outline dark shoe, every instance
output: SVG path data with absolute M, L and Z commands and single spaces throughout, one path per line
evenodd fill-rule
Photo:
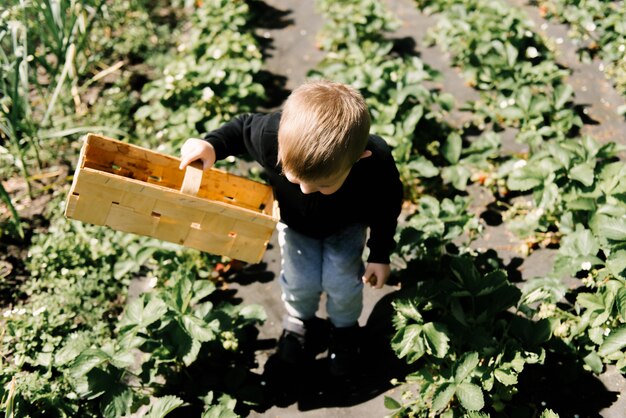
M 278 343 L 278 355 L 281 360 L 289 364 L 301 364 L 301 363 L 314 360 L 316 355 L 326 350 L 328 346 L 328 325 L 326 321 L 316 317 L 312 319 L 304 321 L 294 317 L 286 316 L 283 322 L 283 332 Z
M 329 353 L 329 363 L 330 373 L 336 377 L 347 377 L 354 373 L 360 357 L 361 333 L 360 326 L 357 324 L 350 327 L 346 327 L 338 328 L 331 325 Z

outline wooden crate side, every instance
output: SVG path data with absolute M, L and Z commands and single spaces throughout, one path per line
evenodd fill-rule
M 85 148 L 83 167 L 116 175 L 176 190 L 180 190 L 183 184 L 184 171 L 179 170 L 180 159 L 176 158 L 133 145 L 95 135 L 89 135 Z M 252 180 L 216 169 L 206 170 L 197 196 L 261 212 L 268 206 L 267 201 L 272 192 L 269 186 Z
M 84 167 L 99 171 L 117 175 L 125 178 L 137 180 L 151 184 L 156 184 L 163 187 L 179 190 L 184 176 L 184 172 L 178 169 L 175 161 L 168 161 L 170 166 L 164 166 L 159 164 L 154 161 L 158 154 L 152 154 L 141 150 L 137 151 L 134 146 L 127 144 L 120 146 L 120 150 L 112 150 L 99 148 L 89 143 L 85 154 Z
M 75 187 L 75 193 L 88 193 L 96 196 L 103 194 L 111 197 L 113 201 L 120 203 L 125 200 L 127 195 L 138 195 L 149 201 L 154 198 L 155 202 L 152 210 L 161 214 L 165 213 L 174 217 L 180 208 L 180 216 L 191 216 L 190 222 L 199 222 L 193 211 L 199 211 L 220 214 L 226 214 L 242 220 L 265 225 L 275 225 L 276 221 L 270 216 L 250 210 L 233 206 L 222 202 L 215 202 L 200 198 L 183 194 L 173 190 L 156 185 L 152 185 L 136 180 L 123 178 L 109 173 L 103 173 L 89 168 L 81 169 L 79 174 L 80 178 Z
M 111 207 L 107 218 L 105 222 L 106 225 L 116 230 L 147 236 L 154 236 L 154 232 L 157 227 L 160 220 L 158 217 L 154 217 L 149 214 L 136 212 L 133 208 L 127 207 L 120 205 L 111 205 Z
M 184 245 L 186 239 L 190 229 L 190 224 L 181 223 L 179 220 L 163 216 L 160 216 L 156 227 L 154 230 L 154 237 L 162 240 Z
M 209 232 L 191 228 L 184 242 L 184 246 L 214 254 L 218 254 L 229 257 L 234 240 L 233 238 L 227 235 L 213 234 Z M 240 259 L 243 261 L 250 262 L 250 259 Z
M 233 259 L 246 260 L 257 260 L 253 262 L 258 262 L 262 259 L 268 240 L 260 238 L 254 238 L 242 236 L 237 236 L 232 246 L 228 256 Z
M 271 187 L 264 184 L 252 181 L 248 179 L 218 170 L 210 170 L 205 172 L 203 180 L 198 196 L 213 200 L 221 201 L 261 212 L 266 208 L 266 203 L 267 195 L 272 193 Z
M 76 216 L 74 216 L 78 202 L 79 198 L 71 193 L 69 193 L 67 198 L 66 201 L 65 212 L 65 216 L 69 218 L 73 218 Z
M 89 199 L 77 195 L 77 200 L 71 217 L 78 220 L 97 225 L 104 225 L 111 207 L 111 201 L 108 199 L 104 199 L 90 196 Z
M 215 200 L 208 200 L 199 193 L 197 197 L 179 192 L 186 172 L 178 170 L 179 160 L 135 146 L 95 135 L 90 135 L 83 147 L 71 189 L 67 199 L 66 212 L 67 217 L 99 225 L 107 225 L 114 229 L 152 237 L 212 253 L 219 254 L 249 262 L 258 262 L 262 256 L 278 219 L 275 215 L 272 190 L 269 186 L 218 170 L 213 170 L 203 173 L 202 187 L 210 189 Z

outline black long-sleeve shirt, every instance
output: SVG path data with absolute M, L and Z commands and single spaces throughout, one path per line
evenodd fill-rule
M 281 113 L 269 114 L 244 114 L 230 121 L 218 129 L 207 134 L 205 138 L 215 149 L 217 159 L 247 154 L 261 164 L 267 174 L 280 208 L 281 221 L 296 231 L 315 238 L 324 238 L 351 224 L 362 223 L 370 227 L 370 235 L 367 244 L 370 250 L 368 261 L 378 263 L 389 263 L 389 256 L 395 246 L 394 236 L 403 198 L 403 190 L 398 171 L 388 146 L 382 138 L 370 135 L 366 149 L 372 152 L 371 156 L 359 160 L 352 168 L 344 183 L 338 191 L 329 195 L 324 195 L 318 192 L 307 194 L 302 193 L 299 185 L 289 182 L 282 172 L 282 167 L 278 163 L 278 130 Z

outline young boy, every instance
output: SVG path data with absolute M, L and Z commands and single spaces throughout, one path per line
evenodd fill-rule
M 233 155 L 249 154 L 265 169 L 279 205 L 281 220 L 277 227 L 282 259 L 280 281 L 286 312 L 284 330 L 278 345 L 278 356 L 290 364 L 312 359 L 327 348 L 321 344 L 320 319 L 315 316 L 322 292 L 326 294 L 330 333 L 329 361 L 331 373 L 337 376 L 349 374 L 358 355 L 358 320 L 362 310 L 362 291 L 364 283 L 381 289 L 390 275 L 389 256 L 395 245 L 394 236 L 402 201 L 402 187 L 397 169 L 389 148 L 382 138 L 369 134 L 370 118 L 366 103 L 360 93 L 347 85 L 329 81 L 308 81 L 293 91 L 284 104 L 282 112 L 270 114 L 252 114 L 239 116 L 201 139 L 191 138 L 181 148 L 181 169 L 196 160 L 201 160 L 206 170 L 218 160 Z M 365 268 L 362 260 L 368 226 L 370 231 L 368 243 L 369 254 Z

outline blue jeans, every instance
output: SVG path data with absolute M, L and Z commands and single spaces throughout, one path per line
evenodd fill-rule
M 359 224 L 352 225 L 324 239 L 317 239 L 298 233 L 282 223 L 277 226 L 279 243 L 282 256 L 280 280 L 282 296 L 288 315 L 304 321 L 313 318 L 318 308 L 322 292 L 326 293 L 327 301 L 326 310 L 331 323 L 337 327 L 348 327 L 357 323 L 363 307 L 363 284 L 361 278 L 364 272 L 363 254 L 366 238 L 366 226 Z

